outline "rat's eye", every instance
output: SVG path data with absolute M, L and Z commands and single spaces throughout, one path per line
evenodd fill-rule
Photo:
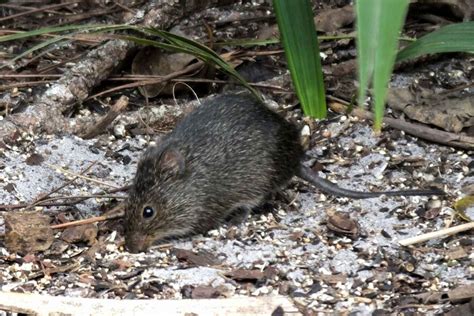
M 144 206 L 143 213 L 143 218 L 147 219 L 153 217 L 155 213 L 154 209 L 152 207 L 146 206 L 145 208 Z

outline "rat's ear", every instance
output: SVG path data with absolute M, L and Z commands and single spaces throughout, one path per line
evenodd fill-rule
M 166 148 L 161 154 L 156 167 L 156 171 L 159 176 L 170 177 L 178 176 L 183 174 L 185 169 L 185 162 L 184 158 L 180 152 L 174 149 Z

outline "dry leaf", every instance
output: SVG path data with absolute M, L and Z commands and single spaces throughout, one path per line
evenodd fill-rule
M 50 227 L 50 218 L 47 216 L 39 212 L 17 212 L 5 214 L 5 245 L 8 251 L 24 254 L 47 250 L 53 242 L 54 238 L 53 231 Z

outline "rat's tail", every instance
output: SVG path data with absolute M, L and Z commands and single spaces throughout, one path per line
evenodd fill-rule
M 305 166 L 301 165 L 298 174 L 298 176 L 312 184 L 323 192 L 332 195 L 352 198 L 355 199 L 362 199 L 378 197 L 382 195 L 393 196 L 421 196 L 442 195 L 446 195 L 446 192 L 436 188 L 410 190 L 392 191 L 368 192 L 348 190 L 340 187 L 328 180 L 322 178 L 309 168 Z

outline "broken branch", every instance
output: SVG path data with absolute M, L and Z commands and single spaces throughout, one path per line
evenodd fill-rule
M 422 242 L 441 237 L 443 237 L 459 233 L 460 232 L 467 231 L 474 228 L 474 222 L 468 223 L 440 230 L 405 239 L 399 241 L 400 245 L 405 246 L 411 245 Z
M 104 117 L 100 119 L 97 123 L 90 127 L 88 131 L 81 136 L 85 139 L 90 139 L 95 137 L 101 134 L 117 117 L 128 105 L 128 97 L 122 95 L 117 101 L 110 109 Z
M 405 131 L 407 133 L 417 137 L 437 143 L 443 144 L 470 150 L 474 150 L 474 137 L 447 132 L 436 129 L 430 128 L 426 126 L 388 117 L 384 117 L 383 122 L 387 125 L 393 128 Z M 352 109 L 351 114 L 363 119 L 373 120 L 373 114 L 359 107 Z M 339 113 L 344 114 L 347 112 L 347 107 L 343 104 L 339 102 L 331 102 L 329 105 L 331 109 Z

